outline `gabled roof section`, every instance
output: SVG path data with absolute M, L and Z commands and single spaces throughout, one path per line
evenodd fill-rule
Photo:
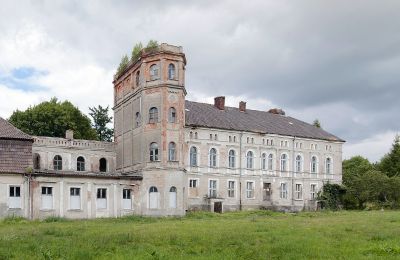
M 22 140 L 26 140 L 33 141 L 33 138 L 29 135 L 23 132 L 14 126 L 6 120 L 0 117 L 0 139 Z
M 345 141 L 321 129 L 309 124 L 291 117 L 267 112 L 247 109 L 246 112 L 240 112 L 238 108 L 227 107 L 223 110 L 217 109 L 214 105 L 210 104 L 186 101 L 185 105 L 186 109 L 186 126 L 193 127 L 203 127 L 230 130 L 254 132 L 264 134 L 273 134 L 323 140 L 343 142 Z

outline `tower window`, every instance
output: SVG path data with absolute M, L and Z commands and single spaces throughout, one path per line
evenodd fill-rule
M 159 79 L 159 68 L 157 64 L 154 64 L 150 66 L 150 79 L 153 80 Z
M 149 114 L 149 123 L 157 123 L 158 121 L 158 109 L 156 107 L 152 107 L 151 109 L 150 107 Z
M 169 63 L 168 70 L 168 79 L 172 80 L 175 79 L 175 65 L 171 63 L 170 65 Z
M 176 109 L 173 107 L 172 106 L 169 110 L 169 122 L 172 123 L 176 123 Z
M 154 142 L 150 144 L 150 161 L 158 161 L 159 159 L 159 153 L 158 144 Z

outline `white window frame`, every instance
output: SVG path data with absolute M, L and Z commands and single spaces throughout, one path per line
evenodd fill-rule
M 198 188 L 199 186 L 199 178 L 189 178 L 188 183 L 188 187 L 191 188 Z M 192 187 L 194 186 L 191 186 L 193 182 L 194 180 L 196 184 L 196 186 Z
M 216 179 L 209 179 L 208 182 L 208 197 L 213 198 L 217 198 L 218 196 L 218 180 Z M 215 183 L 215 187 L 211 187 L 211 184 L 212 182 Z M 215 192 L 215 196 L 214 194 Z
M 288 172 L 290 169 L 289 165 L 290 165 L 289 159 L 289 155 L 286 153 L 281 153 L 280 158 L 280 171 L 283 172 Z M 283 154 L 284 155 L 286 156 L 286 159 L 282 159 Z M 285 162 L 284 164 L 282 163 Z M 284 165 L 285 167 L 282 166 Z
M 318 184 L 316 183 L 310 183 L 310 200 L 316 200 L 318 191 Z M 316 187 L 315 188 L 315 190 L 312 190 L 312 186 Z
M 199 165 L 199 151 L 200 151 L 198 147 L 196 146 L 190 146 L 189 153 L 189 166 L 192 167 L 198 167 Z M 195 157 L 194 156 L 193 158 L 195 158 L 195 163 L 193 165 L 192 162 L 192 155 L 191 151 L 193 147 L 194 148 L 196 149 Z
M 266 152 L 263 152 L 261 155 L 261 170 L 266 171 L 268 168 L 268 156 Z
M 310 160 L 310 173 L 313 174 L 318 174 L 319 164 L 319 159 L 317 155 L 311 155 Z M 317 158 L 316 159 L 315 166 L 315 172 L 313 169 L 313 157 Z
M 132 197 L 133 193 L 131 188 L 122 187 L 122 206 L 123 210 L 132 210 Z M 125 198 L 126 196 L 125 191 L 129 191 L 129 198 Z
M 268 156 L 267 161 L 268 159 L 268 166 L 267 166 L 269 171 L 273 171 L 274 161 L 274 155 L 273 153 L 269 153 Z M 272 158 L 269 157 L 272 155 Z
M 255 181 L 246 181 L 246 198 L 249 199 L 254 199 L 255 197 Z M 250 186 L 248 185 L 251 184 Z
M 288 184 L 285 182 L 281 182 L 280 185 L 280 199 L 288 199 Z M 285 187 L 285 189 L 282 188 Z
M 109 193 L 109 189 L 106 187 L 96 187 L 96 210 L 107 210 L 109 205 L 108 201 Z M 101 189 L 105 189 L 105 198 L 98 198 L 98 190 Z M 102 206 L 104 205 L 98 205 L 104 202 L 103 201 L 104 199 L 105 207 Z
M 246 169 L 253 170 L 254 168 L 254 162 L 255 158 L 254 154 L 255 154 L 252 150 L 248 150 L 246 153 Z M 253 154 L 251 155 L 253 156 L 249 156 L 249 153 Z
M 227 197 L 230 198 L 236 198 L 236 181 L 234 180 L 227 180 Z M 233 187 L 230 186 L 230 182 L 231 184 L 233 181 Z M 231 196 L 232 194 L 233 192 L 233 196 Z
M 331 175 L 333 174 L 333 161 L 332 157 L 329 156 L 325 158 L 325 173 Z M 329 172 L 328 169 L 328 162 L 327 164 L 328 159 L 330 160 L 329 167 Z
M 82 187 L 80 186 L 69 186 L 68 189 L 69 194 L 68 199 L 68 210 L 82 210 Z M 79 204 L 79 208 L 73 208 L 72 205 L 72 196 L 74 196 L 78 197 L 77 195 L 71 195 L 71 189 L 79 189 Z
M 54 210 L 54 186 L 41 185 L 40 187 L 41 199 L 41 210 Z M 50 189 L 51 191 L 51 195 L 47 194 L 43 194 L 43 188 Z M 51 199 L 51 206 L 49 207 L 44 207 L 45 201 Z
M 295 183 L 295 200 L 303 200 L 303 184 L 301 183 Z M 300 189 L 297 188 L 299 187 Z
M 232 169 L 236 168 L 236 151 L 234 149 L 230 149 L 228 153 L 228 168 Z M 233 155 L 231 155 L 231 152 L 233 152 Z
M 296 173 L 300 173 L 304 171 L 304 160 L 302 155 L 301 154 L 297 154 L 295 158 L 295 171 Z M 298 157 L 300 157 L 300 160 L 297 160 Z
M 215 147 L 211 147 L 209 151 L 209 167 L 212 168 L 217 168 L 218 166 L 218 151 Z M 213 150 L 215 151 L 215 154 L 211 154 L 212 149 Z

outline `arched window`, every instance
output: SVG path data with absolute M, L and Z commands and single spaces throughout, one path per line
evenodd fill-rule
M 234 150 L 230 150 L 229 153 L 229 168 L 235 168 L 235 152 Z
M 157 187 L 152 186 L 149 190 L 149 208 L 151 209 L 155 209 L 159 208 L 159 193 Z
M 210 149 L 209 158 L 209 166 L 212 167 L 216 167 L 217 165 L 217 152 L 215 148 L 211 148 L 213 149 Z
M 176 123 L 176 109 L 174 107 L 170 107 L 172 108 L 169 108 L 169 117 L 168 121 L 171 123 Z
M 107 172 L 107 160 L 105 158 L 101 158 L 99 161 L 99 171 L 102 172 Z
M 158 144 L 154 142 L 150 144 L 150 161 L 158 161 L 159 159 L 159 155 Z
M 35 153 L 33 157 L 33 165 L 34 169 L 40 169 L 40 155 L 37 153 Z
M 269 154 L 268 157 L 268 170 L 272 171 L 273 169 L 273 154 Z
M 198 166 L 197 159 L 197 148 L 195 147 L 191 147 L 190 150 L 190 166 Z
M 267 157 L 265 153 L 262 154 L 261 164 L 261 168 L 262 170 L 266 170 L 267 168 Z
M 332 172 L 332 159 L 330 158 L 326 158 L 326 162 L 325 164 L 326 170 L 326 174 L 331 174 Z
M 199 133 L 195 132 L 195 139 L 198 139 L 198 134 Z
M 295 170 L 298 174 L 299 173 L 302 171 L 303 165 L 303 160 L 301 155 L 297 155 L 296 157 L 295 164 L 296 168 L 295 166 Z
M 193 139 L 193 132 L 191 131 L 189 135 L 190 139 Z
M 154 64 L 150 66 L 150 80 L 154 80 L 159 79 L 159 68 L 157 64 Z
M 177 206 L 177 191 L 176 187 L 172 186 L 169 191 L 169 208 L 176 208 Z
M 80 155 L 77 159 L 77 171 L 85 171 L 85 159 L 81 156 Z
M 156 107 L 152 107 L 151 109 L 150 107 L 149 114 L 149 123 L 157 123 L 158 121 L 158 109 Z
M 247 169 L 253 169 L 254 159 L 254 155 L 252 151 L 248 151 L 247 154 Z
M 141 117 L 139 112 L 137 112 L 135 117 L 135 121 L 136 127 L 139 127 L 141 123 Z
M 169 63 L 168 70 L 168 79 L 172 80 L 175 79 L 175 65 L 171 63 L 170 65 Z
M 281 171 L 285 171 L 289 170 L 287 168 L 287 156 L 286 154 L 282 154 L 281 157 Z
M 53 160 L 53 164 L 54 170 L 62 170 L 62 157 L 60 155 L 56 155 Z
M 171 161 L 176 161 L 176 144 L 174 142 L 170 142 L 168 148 L 168 160 Z
M 137 71 L 135 78 L 136 87 L 139 87 L 140 81 L 140 71 Z
M 317 173 L 318 165 L 317 157 L 316 156 L 312 156 L 311 161 L 311 173 Z

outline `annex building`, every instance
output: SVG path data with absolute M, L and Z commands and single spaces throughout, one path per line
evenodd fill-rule
M 280 108 L 261 111 L 247 109 L 244 101 L 236 107 L 225 106 L 225 97 L 216 97 L 214 104 L 186 101 L 185 76 L 186 59 L 181 47 L 161 43 L 158 48 L 142 51 L 140 57 L 132 62 L 114 78 L 114 143 L 74 139 L 72 131 L 67 131 L 65 138 L 29 136 L 14 127 L 5 120 L 0 118 L 0 217 L 17 215 L 35 219 L 56 216 L 71 218 L 117 217 L 129 214 L 158 216 L 183 215 L 189 210 L 208 210 L 218 212 L 244 209 L 261 208 L 290 211 L 315 210 L 317 194 L 325 182 L 340 183 L 342 175 L 342 148 L 343 140 L 321 129 L 288 116 Z

